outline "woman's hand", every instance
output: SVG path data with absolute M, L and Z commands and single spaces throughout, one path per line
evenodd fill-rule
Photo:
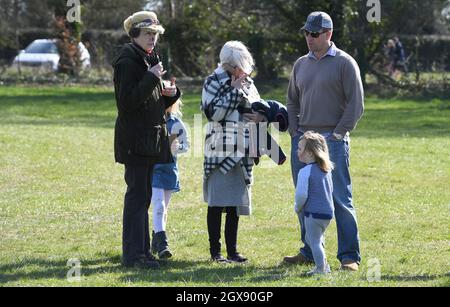
M 243 77 L 237 78 L 234 76 L 231 77 L 231 86 L 239 90 L 240 89 L 241 89 L 245 86 L 246 82 L 246 75 L 241 76 Z
M 168 71 L 165 71 L 161 62 L 160 62 L 154 66 L 150 68 L 149 67 L 149 71 L 155 75 L 156 77 L 160 78 Z

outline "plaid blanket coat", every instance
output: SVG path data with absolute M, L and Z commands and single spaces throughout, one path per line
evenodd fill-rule
M 245 181 L 248 185 L 252 184 L 252 170 L 254 163 L 254 159 L 249 156 L 249 139 L 251 126 L 246 124 L 242 121 L 242 116 L 238 110 L 251 108 L 246 93 L 231 86 L 231 79 L 227 72 L 220 67 L 215 70 L 213 74 L 206 78 L 203 89 L 202 96 L 201 110 L 204 112 L 209 121 L 206 134 L 205 143 L 204 170 L 205 179 L 218 167 L 223 174 L 225 174 L 238 164 L 243 171 Z

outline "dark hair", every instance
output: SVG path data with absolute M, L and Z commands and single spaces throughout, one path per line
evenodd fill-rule
M 134 28 L 131 28 L 129 32 L 129 36 L 132 38 L 137 38 L 140 34 L 140 28 L 132 27 Z

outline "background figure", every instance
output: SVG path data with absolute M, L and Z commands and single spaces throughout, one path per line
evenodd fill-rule
M 396 35 L 394 38 L 395 47 L 396 63 L 395 62 L 396 68 L 402 69 L 405 74 L 407 74 L 408 73 L 407 60 L 405 51 L 403 45 L 400 40 Z
M 385 45 L 385 54 L 388 60 L 388 64 L 387 68 L 389 76 L 392 77 L 395 75 L 396 67 L 396 48 L 394 40 L 390 39 L 389 39 L 387 43 L 387 45 Z
M 387 67 L 388 73 L 391 78 L 398 79 L 402 72 L 408 74 L 407 59 L 405 55 L 405 51 L 403 45 L 397 36 L 392 39 L 389 39 L 387 45 L 385 45 L 385 54 L 387 58 L 389 63 Z

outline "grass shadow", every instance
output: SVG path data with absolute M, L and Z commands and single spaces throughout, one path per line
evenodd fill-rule
M 438 275 L 430 275 L 426 274 L 420 275 L 409 275 L 411 276 L 405 275 L 384 275 L 380 278 L 384 281 L 405 282 L 413 282 L 422 281 L 426 282 L 427 281 L 431 281 L 444 278 L 448 278 L 447 282 L 449 287 L 450 283 L 450 271 L 449 273 Z
M 54 279 L 65 280 L 67 277 L 67 273 L 71 268 L 68 264 L 68 260 L 54 260 L 38 258 L 26 258 L 18 262 L 4 264 L 0 264 L 0 285 L 12 282 L 24 280 L 37 280 Z M 81 270 L 83 275 L 93 275 L 108 272 L 115 272 L 122 271 L 119 256 L 113 256 L 111 257 L 107 257 L 92 259 L 81 260 Z
M 241 264 L 222 264 L 214 263 L 209 260 L 197 261 L 173 260 L 162 266 L 162 270 L 154 271 L 150 274 L 147 272 L 136 270 L 131 274 L 121 277 L 121 282 L 140 282 L 159 283 L 182 282 L 188 285 L 191 284 L 205 283 L 217 285 L 218 284 L 225 284 L 235 282 L 249 282 L 258 286 L 258 284 L 280 280 L 289 277 L 289 271 L 286 267 L 279 265 L 271 267 L 264 267 L 256 266 L 251 263 Z
M 80 259 L 81 265 L 81 277 L 98 276 L 105 274 L 119 274 L 118 281 L 121 283 L 170 283 L 175 282 L 180 283 L 226 283 L 245 280 L 257 284 L 262 282 L 278 280 L 286 276 L 286 272 L 281 267 L 265 268 L 257 267 L 250 264 L 217 264 L 207 260 L 194 260 L 190 261 L 177 259 L 161 262 L 161 269 L 157 270 L 145 270 L 134 268 L 126 268 L 121 265 L 121 259 L 119 255 L 109 256 L 102 255 L 97 258 L 91 259 Z M 0 264 L 0 285 L 4 285 L 20 281 L 35 281 L 53 279 L 63 281 L 67 279 L 67 274 L 71 267 L 68 265 L 67 260 L 55 260 L 35 258 L 26 258 L 18 262 L 4 264 Z M 249 279 L 244 277 L 249 276 L 255 276 Z M 272 278 L 275 275 L 279 277 L 276 279 Z

